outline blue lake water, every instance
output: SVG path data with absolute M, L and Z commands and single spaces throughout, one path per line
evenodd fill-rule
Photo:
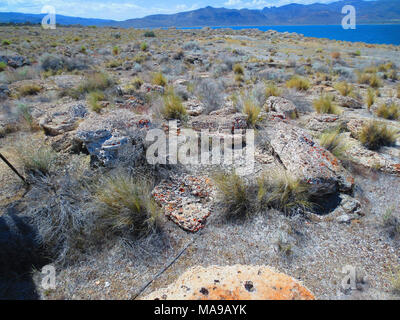
M 355 30 L 349 29 L 347 30 L 343 29 L 341 25 L 326 25 L 304 26 L 257 26 L 235 27 L 228 27 L 235 30 L 248 29 L 254 28 L 264 31 L 271 30 L 275 30 L 279 32 L 294 32 L 302 34 L 307 37 L 325 38 L 333 40 L 337 40 L 355 42 L 362 42 L 374 44 L 389 44 L 400 45 L 400 24 L 392 25 L 357 25 Z M 224 28 L 228 28 L 226 27 L 212 27 L 213 29 Z M 183 29 L 192 29 L 190 28 L 180 28 Z

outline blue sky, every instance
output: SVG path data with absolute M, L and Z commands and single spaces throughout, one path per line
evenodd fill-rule
M 141 17 L 152 14 L 157 14 L 161 13 L 166 14 L 192 10 L 207 6 L 233 8 L 237 9 L 242 8 L 259 9 L 264 7 L 277 6 L 293 3 L 299 3 L 306 4 L 318 2 L 323 3 L 333 2 L 333 0 L 240 0 L 170 0 L 166 1 L 154 0 L 10 0 L 8 1 L 0 0 L 0 12 L 7 12 L 40 13 L 43 6 L 48 5 L 54 6 L 57 14 L 91 18 L 99 18 L 121 20 Z

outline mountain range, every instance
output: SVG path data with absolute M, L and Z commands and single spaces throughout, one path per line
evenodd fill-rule
M 160 14 L 122 21 L 82 18 L 57 15 L 57 23 L 61 25 L 109 26 L 131 28 L 181 27 L 228 26 L 252 26 L 275 25 L 339 25 L 343 17 L 342 11 L 343 5 L 352 5 L 356 8 L 357 24 L 400 24 L 400 0 L 377 0 L 373 1 L 355 0 L 347 1 L 339 1 L 328 4 L 317 3 L 305 5 L 295 3 L 277 7 L 266 7 L 260 10 L 215 8 L 209 6 L 201 9 L 173 14 Z M 1 12 L 0 17 L 0 23 L 40 23 L 45 14 L 27 14 L 11 12 Z

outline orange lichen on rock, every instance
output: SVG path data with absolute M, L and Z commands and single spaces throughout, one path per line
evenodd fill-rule
M 206 267 L 194 267 L 185 272 L 181 277 L 167 288 L 156 291 L 144 298 L 148 300 L 158 299 L 165 300 L 315 300 L 314 295 L 298 281 L 286 274 L 280 273 L 269 267 L 263 266 L 256 266 L 237 265 L 221 267 L 217 266 Z

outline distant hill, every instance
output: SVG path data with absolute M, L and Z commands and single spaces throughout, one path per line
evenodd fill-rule
M 0 12 L 0 23 L 28 23 L 37 24 L 41 23 L 43 17 L 47 14 L 28 14 L 12 12 Z M 73 25 L 92 26 L 94 25 L 99 26 L 103 26 L 110 25 L 116 22 L 112 20 L 96 19 L 72 17 L 60 15 L 56 15 L 56 23 L 62 25 Z
M 209 6 L 201 9 L 169 15 L 151 15 L 143 18 L 131 19 L 124 21 L 79 18 L 57 15 L 57 23 L 63 25 L 70 25 L 79 24 L 85 26 L 94 25 L 99 26 L 132 27 L 136 28 L 177 27 L 232 26 L 290 25 L 339 25 L 343 17 L 341 11 L 343 6 L 349 4 L 357 9 L 357 24 L 369 24 L 400 23 L 400 0 L 379 0 L 373 1 L 349 0 L 335 2 L 328 4 L 315 3 L 310 5 L 292 4 L 277 7 L 265 8 L 261 10 L 214 8 Z M 22 23 L 27 22 L 40 23 L 44 15 L 40 14 L 0 13 L 0 23 Z

